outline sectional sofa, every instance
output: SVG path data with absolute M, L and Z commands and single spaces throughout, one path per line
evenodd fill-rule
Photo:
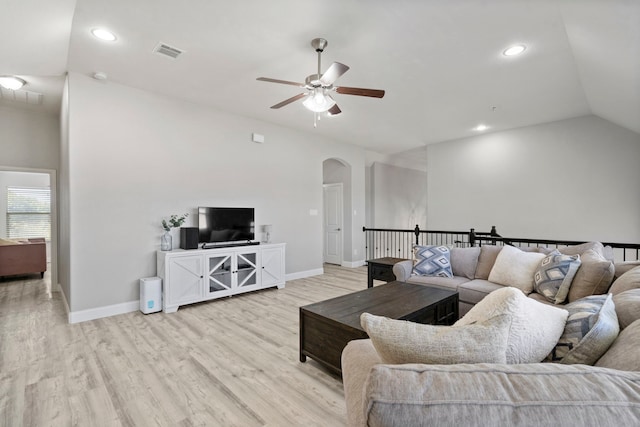
M 604 302 L 601 310 L 591 314 L 589 320 L 578 324 L 588 326 L 573 349 L 569 344 L 569 351 L 577 352 L 583 359 L 566 357 L 561 361 L 552 360 L 551 354 L 542 360 L 519 362 L 507 359 L 503 362 L 456 362 L 456 355 L 438 362 L 390 363 L 376 346 L 379 338 L 366 328 L 373 339 L 351 341 L 342 354 L 342 369 L 349 426 L 399 426 L 450 425 L 493 426 L 498 425 L 521 426 L 545 425 L 564 426 L 640 426 L 640 266 L 638 262 L 614 263 L 604 247 L 596 242 L 562 249 L 565 254 L 578 254 L 583 261 L 576 272 L 565 304 L 554 304 L 539 293 L 515 292 L 529 304 L 568 314 L 563 340 L 569 329 L 570 320 L 579 322 L 583 313 L 575 312 L 572 320 L 572 308 L 597 299 Z M 475 317 L 489 299 L 485 297 L 503 292 L 506 286 L 489 280 L 501 247 L 484 247 L 471 250 L 450 251 L 454 276 L 447 278 L 410 275 L 410 263 L 404 262 L 393 269 L 399 280 L 455 289 L 460 293 L 461 312 Z M 539 316 L 523 320 L 534 329 L 545 321 Z M 608 342 L 593 346 L 590 341 L 602 340 L 605 334 L 600 324 L 609 330 Z M 457 328 L 457 324 L 452 327 L 418 326 L 428 328 L 450 328 L 435 331 L 435 336 Z M 526 345 L 535 342 L 535 337 L 519 337 Z M 474 318 L 465 325 L 480 325 Z M 484 342 L 485 347 L 490 354 L 491 343 Z M 547 253 L 547 248 L 528 250 Z M 446 339 L 441 345 L 449 348 Z M 494 340 L 497 332 L 487 339 Z M 589 352 L 598 350 L 591 358 Z M 457 323 L 465 324 L 464 317 Z
M 450 261 L 454 277 L 425 276 L 413 274 L 413 264 L 411 260 L 401 262 L 394 265 L 393 271 L 398 281 L 427 285 L 456 290 L 459 294 L 459 313 L 461 317 L 473 306 L 491 292 L 509 284 L 507 279 L 502 284 L 490 280 L 495 263 L 504 246 L 485 245 L 480 247 L 460 248 L 451 248 L 450 253 Z M 567 255 L 580 255 L 581 265 L 574 278 L 568 296 L 568 303 L 589 295 L 606 293 L 616 273 L 611 248 L 605 247 L 599 242 L 590 242 L 581 245 L 571 246 L 556 249 L 561 253 Z M 556 248 L 538 247 L 523 247 L 518 250 L 529 253 L 537 254 L 541 257 L 553 251 Z M 529 297 L 546 303 L 546 298 L 531 290 Z M 627 263 L 619 266 L 618 274 L 620 274 L 638 263 Z M 512 267 L 515 271 L 520 268 L 516 261 L 512 261 Z
M 43 277 L 47 267 L 46 252 L 46 244 L 44 238 L 31 238 L 33 239 L 16 240 L 0 239 L 0 276 L 22 275 L 39 273 Z

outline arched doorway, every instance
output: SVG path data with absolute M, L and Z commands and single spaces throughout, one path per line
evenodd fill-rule
M 342 265 L 351 260 L 352 233 L 353 227 L 351 215 L 347 214 L 351 212 L 351 194 L 352 190 L 351 173 L 351 166 L 341 159 L 331 158 L 323 161 L 323 262 L 328 263 Z

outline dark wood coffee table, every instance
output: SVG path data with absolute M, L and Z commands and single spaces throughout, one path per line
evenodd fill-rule
M 360 324 L 360 315 L 365 312 L 394 319 L 407 320 L 423 324 L 452 325 L 458 318 L 458 292 L 433 287 L 397 282 L 389 283 L 324 301 L 300 307 L 300 361 L 305 363 L 307 355 L 336 373 L 341 374 L 341 353 L 349 341 L 369 338 Z

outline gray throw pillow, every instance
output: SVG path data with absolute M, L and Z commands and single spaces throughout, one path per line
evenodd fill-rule
M 497 257 L 503 246 L 483 245 L 479 256 L 475 276 L 476 279 L 482 279 L 487 280 L 492 269 L 495 263 Z
M 384 363 L 393 364 L 415 363 L 436 364 L 481 363 L 505 363 L 508 334 L 511 326 L 511 318 L 507 315 L 499 315 L 485 321 L 465 326 L 441 326 L 427 325 L 401 320 L 395 320 L 363 312 L 361 316 L 361 325 L 370 337 L 375 348 Z
M 640 357 L 638 357 L 638 349 L 640 349 L 640 320 L 637 320 L 623 330 L 608 350 L 597 362 L 594 366 L 627 371 L 640 371 Z
M 632 323 L 640 318 L 640 288 L 628 290 L 613 296 L 613 300 L 615 307 L 620 329 L 624 329 Z
M 633 289 L 640 288 L 640 265 L 639 267 L 635 267 L 621 275 L 611 286 L 609 290 L 612 294 L 616 295 L 629 290 Z
M 465 277 L 469 279 L 474 279 L 479 257 L 481 251 L 481 247 L 470 247 L 466 248 L 451 248 L 450 257 L 453 275 L 458 276 Z
M 575 275 L 568 294 L 567 302 L 572 302 L 591 295 L 601 295 L 607 293 L 613 279 L 614 273 L 614 264 L 590 248 L 581 255 L 581 265 Z
M 581 262 L 579 255 L 564 255 L 556 250 L 545 257 L 538 266 L 534 274 L 534 283 L 535 291 L 544 296 L 547 300 L 556 304 L 562 304 L 566 299 L 573 279 L 580 266 Z
M 590 296 L 568 304 L 564 307 L 569 313 L 564 331 L 555 348 L 550 355 L 550 361 L 566 364 L 581 364 L 592 365 L 606 352 L 618 335 L 620 330 L 614 304 L 612 298 L 612 294 Z

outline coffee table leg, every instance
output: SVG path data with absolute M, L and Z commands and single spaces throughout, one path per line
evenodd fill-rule
M 299 336 L 300 340 L 299 345 L 299 359 L 301 363 L 307 362 L 306 361 L 306 355 L 303 354 L 304 334 L 304 315 L 301 307 L 299 310 Z

